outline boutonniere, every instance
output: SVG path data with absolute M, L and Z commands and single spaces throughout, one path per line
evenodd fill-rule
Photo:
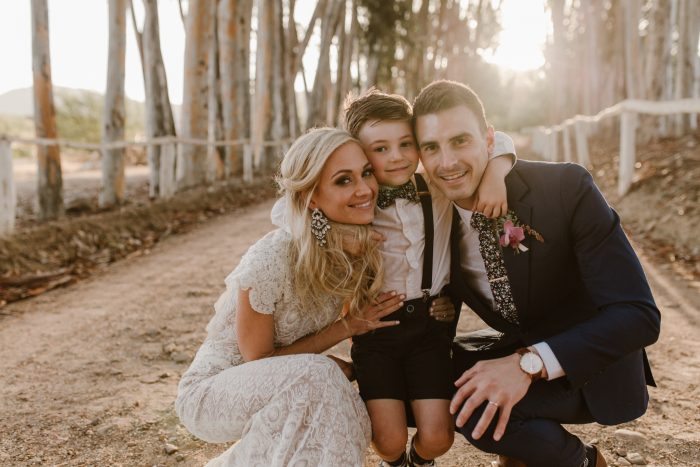
M 505 215 L 498 218 L 497 221 L 499 236 L 499 243 L 501 247 L 511 246 L 516 254 L 528 251 L 528 248 L 521 243 L 525 238 L 526 234 L 534 238 L 539 242 L 544 243 L 544 238 L 530 226 L 521 222 L 520 221 L 514 211 L 510 210 Z

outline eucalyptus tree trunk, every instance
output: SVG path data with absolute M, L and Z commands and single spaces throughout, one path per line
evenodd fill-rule
M 289 86 L 286 80 L 286 73 L 287 67 L 286 62 L 288 55 L 286 51 L 288 44 L 283 22 L 283 4 L 282 0 L 274 0 L 272 5 L 273 9 L 273 15 L 272 34 L 274 46 L 273 48 L 272 91 L 273 125 L 272 134 L 274 140 L 285 140 L 289 138 L 290 132 L 289 124 L 290 116 L 289 110 L 287 106 L 287 92 L 294 92 L 293 83 Z M 281 159 L 282 154 L 279 147 L 273 147 L 271 152 L 277 155 L 276 159 Z M 280 146 L 284 149 L 285 145 Z
M 601 15 L 603 6 L 601 0 L 590 0 L 580 5 L 583 9 L 585 21 L 585 67 L 584 65 L 585 76 L 583 83 L 584 88 L 582 108 L 583 113 L 587 115 L 591 115 L 596 113 L 601 110 L 599 99 L 601 90 L 600 87 L 601 72 L 600 43 Z
M 223 136 L 222 107 L 220 79 L 219 52 L 217 29 L 217 6 L 216 2 L 210 2 L 209 6 L 212 19 L 211 26 L 214 32 L 208 37 L 209 43 L 209 60 L 207 76 L 208 84 L 208 121 L 207 128 L 208 140 L 212 142 L 221 140 Z M 207 145 L 207 181 L 222 180 L 225 176 L 225 151 L 223 146 Z
M 32 24 L 32 35 L 34 110 L 35 135 L 40 138 L 56 138 L 57 134 L 51 74 L 48 14 L 47 0 L 31 0 Z M 63 215 L 64 211 L 60 154 L 58 146 L 37 146 L 38 171 L 37 176 L 38 204 L 39 210 L 38 217 L 42 220 L 53 219 Z
M 210 1 L 206 0 L 190 0 L 186 21 L 186 36 L 184 70 L 183 99 L 181 114 L 181 125 L 180 134 L 181 138 L 207 139 L 208 113 L 208 74 L 210 36 L 212 32 L 212 21 Z M 205 146 L 188 144 L 180 144 L 178 148 L 177 161 L 177 174 L 178 190 L 206 182 L 207 165 L 206 161 L 207 151 Z
M 172 136 L 176 135 L 174 120 L 168 91 L 166 74 L 160 46 L 157 0 L 143 0 L 145 12 L 145 16 L 143 32 L 143 57 L 146 105 L 146 131 L 148 139 L 157 137 Z M 161 155 L 163 151 L 164 145 L 149 145 L 147 149 L 147 157 L 149 165 L 149 196 L 153 198 L 162 194 L 160 174 L 163 161 Z M 164 173 L 175 173 L 174 167 L 170 167 Z M 172 180 L 165 183 L 172 184 Z
M 221 77 L 221 96 L 223 119 L 223 135 L 226 140 L 248 139 L 250 135 L 250 38 L 253 0 L 219 0 L 217 15 L 218 26 L 219 62 Z M 226 146 L 226 165 L 225 169 L 227 176 L 241 176 L 243 172 L 245 151 L 243 145 Z
M 690 6 L 688 13 L 688 32 L 685 44 L 687 51 L 688 60 L 686 72 L 688 77 L 688 97 L 696 98 L 700 97 L 700 58 L 698 55 L 698 43 L 700 35 L 700 9 Z M 697 114 L 690 114 L 689 119 L 690 129 L 694 131 L 698 129 Z
M 640 82 L 643 78 L 641 71 L 639 48 L 640 43 L 639 30 L 639 25 L 641 10 L 641 6 L 639 0 L 624 0 L 625 14 L 625 73 L 626 99 L 636 99 L 640 97 L 640 89 L 644 85 Z
M 296 53 L 295 52 L 299 47 L 298 37 L 294 17 L 296 0 L 289 0 L 289 8 L 287 20 L 286 35 L 285 59 L 284 74 L 284 82 L 286 86 L 285 100 L 289 116 L 288 126 L 289 130 L 289 134 L 292 138 L 296 138 L 301 132 L 297 102 L 295 84 L 297 72 L 295 68 Z
M 553 39 L 553 53 L 551 59 L 551 67 L 552 71 L 551 78 L 551 89 L 553 94 L 552 107 L 550 112 L 552 123 L 558 124 L 567 116 L 568 108 L 568 104 L 566 84 L 568 80 L 565 78 L 566 74 L 566 63 L 564 53 L 566 45 L 564 26 L 564 0 L 550 0 L 550 5 L 552 13 Z
M 645 89 L 643 95 L 645 99 L 657 101 L 663 99 L 664 70 L 665 64 L 670 58 L 671 41 L 666 39 L 669 29 L 670 17 L 669 19 L 670 0 L 652 0 L 648 16 L 649 20 L 647 34 L 645 40 L 644 61 Z M 659 117 L 647 117 L 641 116 L 640 121 L 641 130 L 639 134 L 644 141 L 660 136 Z
M 326 3 L 322 19 L 319 56 L 313 88 L 308 104 L 307 129 L 318 124 L 328 124 L 329 117 L 327 112 L 328 108 L 327 105 L 332 96 L 330 68 L 330 48 L 338 19 L 342 8 L 344 8 L 344 1 L 330 1 Z
M 255 99 L 252 138 L 256 168 L 261 172 L 268 173 L 274 169 L 273 153 L 263 143 L 271 140 L 273 123 L 272 106 L 273 82 L 272 75 L 273 67 L 272 63 L 274 54 L 274 7 L 271 0 L 259 0 L 257 7 L 258 12 L 256 68 L 255 81 Z
M 125 111 L 124 92 L 125 66 L 126 32 L 126 0 L 109 0 L 109 46 L 108 55 L 107 78 L 102 126 L 102 143 L 118 142 L 124 140 Z M 124 148 L 106 149 L 102 151 L 102 185 L 98 202 L 101 207 L 106 207 L 122 203 L 124 199 L 125 184 L 124 167 Z
M 339 126 L 342 119 L 344 101 L 351 87 L 351 68 L 354 45 L 358 30 L 357 13 L 357 5 L 355 0 L 351 0 L 351 9 L 352 15 L 349 29 L 345 32 L 345 21 L 341 22 L 343 32 L 341 39 L 338 61 L 338 73 L 336 83 L 336 114 L 335 126 Z

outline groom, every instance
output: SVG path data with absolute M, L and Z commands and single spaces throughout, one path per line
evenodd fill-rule
M 455 82 L 437 81 L 423 89 L 414 102 L 414 126 L 423 164 L 432 182 L 455 204 L 456 213 L 453 228 L 454 266 L 451 280 L 456 295 L 498 332 L 492 343 L 474 352 L 455 347 L 458 389 L 450 405 L 459 431 L 476 447 L 499 455 L 498 466 L 606 467 L 602 453 L 565 430 L 561 425 L 596 422 L 609 426 L 636 419 L 645 412 L 648 400 L 647 384 L 654 385 L 644 348 L 658 339 L 661 318 L 640 264 L 623 231 L 617 214 L 609 207 L 587 171 L 578 165 L 519 161 L 506 179 L 510 222 L 489 220 L 473 211 L 475 192 L 486 166 L 493 139 L 480 99 L 470 88 Z

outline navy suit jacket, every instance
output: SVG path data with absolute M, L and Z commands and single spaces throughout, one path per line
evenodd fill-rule
M 587 170 L 576 164 L 534 162 L 519 160 L 506 179 L 509 209 L 513 210 L 521 222 L 530 226 L 544 237 L 543 244 L 527 235 L 523 243 L 530 250 L 517 254 L 510 248 L 503 249 L 505 263 L 519 317 L 519 326 L 508 323 L 482 302 L 465 284 L 461 276 L 458 257 L 453 259 L 452 292 L 485 320 L 489 325 L 517 343 L 509 348 L 545 341 L 551 348 L 566 373 L 566 381 L 574 388 L 580 388 L 595 420 L 602 424 L 617 424 L 637 418 L 645 412 L 648 401 L 647 384 L 654 384 L 644 348 L 657 340 L 660 328 L 660 316 L 640 263 L 621 227 L 618 215 L 606 202 Z M 458 242 L 453 241 L 453 252 L 458 255 Z

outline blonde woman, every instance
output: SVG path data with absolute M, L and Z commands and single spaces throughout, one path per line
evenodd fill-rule
M 372 170 L 358 142 L 342 130 L 326 128 L 312 130 L 295 141 L 283 160 L 279 181 L 285 202 L 290 232 L 280 229 L 270 232 L 250 248 L 226 280 L 227 289 L 215 304 L 215 315 L 207 327 L 208 335 L 180 383 L 175 409 L 184 425 L 198 438 L 217 443 L 241 440 L 207 465 L 215 466 L 361 466 L 370 435 L 370 425 L 365 406 L 347 376 L 348 368 L 343 362 L 319 354 L 346 338 L 398 323 L 380 319 L 401 308 L 403 297 L 390 293 L 377 296 L 383 279 L 381 258 L 368 225 L 373 221 L 377 187 Z M 352 236 L 353 254 L 342 250 L 342 243 Z

